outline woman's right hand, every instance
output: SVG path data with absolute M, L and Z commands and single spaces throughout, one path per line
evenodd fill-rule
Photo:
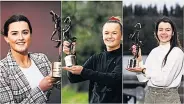
M 63 52 L 66 54 L 70 54 L 70 47 L 69 49 L 70 43 L 68 41 L 64 41 L 63 44 Z M 75 48 L 76 43 L 74 42 L 72 44 L 73 46 L 73 50 L 74 52 L 71 53 L 75 53 Z
M 43 91 L 45 91 L 51 88 L 52 88 L 53 85 L 55 81 L 55 78 L 52 78 L 49 74 L 49 76 L 44 77 L 39 84 L 39 88 Z

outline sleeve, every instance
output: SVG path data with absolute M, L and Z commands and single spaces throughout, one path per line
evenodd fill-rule
M 68 79 L 69 79 L 71 83 L 75 83 L 87 80 L 89 80 L 85 78 L 80 75 L 76 75 L 71 73 L 72 72 L 67 72 Z M 95 56 L 94 55 L 92 56 L 84 63 L 83 67 L 85 67 L 92 68 L 94 63 L 93 62 Z M 84 69 L 83 68 L 83 70 L 84 70 Z M 82 75 L 82 72 L 81 73 Z
M 164 87 L 169 86 L 173 81 L 174 80 L 176 79 L 178 75 L 182 75 L 183 65 L 184 57 L 184 53 L 180 50 L 178 49 L 180 48 L 174 48 L 170 53 L 168 56 L 165 66 L 161 68 L 157 71 L 160 71 L 156 74 L 153 75 L 155 76 L 152 75 L 150 80 L 152 83 L 153 84 L 157 86 Z M 151 79 L 153 78 L 154 80 Z
M 43 70 L 43 71 L 47 71 L 48 75 L 52 72 L 51 70 L 52 64 L 49 60 L 47 56 L 45 54 L 41 53 L 46 61 L 47 64 L 48 62 L 48 64 L 47 68 L 48 66 L 47 70 Z
M 136 75 L 140 83 L 141 82 L 147 82 L 150 78 L 150 76 L 148 74 L 149 69 L 147 69 L 146 66 L 149 66 L 149 62 L 150 63 L 152 59 L 151 60 L 152 55 L 153 51 L 152 53 L 153 49 L 148 56 L 145 62 L 145 66 L 143 63 L 143 61 L 139 62 L 139 66 L 143 68 L 146 68 L 146 70 L 144 75 L 142 72 L 137 72 Z
M 17 102 L 16 100 L 15 102 L 14 96 L 11 89 L 9 82 L 8 76 L 6 72 L 5 73 L 5 68 L 1 66 L 0 69 L 0 103 L 3 104 L 16 104 Z M 33 89 L 32 89 L 29 94 L 26 95 L 24 99 L 23 98 L 21 102 L 19 102 L 19 104 L 34 103 L 45 103 L 47 99 L 46 97 L 38 87 L 37 87 Z
M 71 83 L 75 83 L 85 81 L 87 79 L 82 78 L 81 75 L 77 75 L 70 73 L 72 72 L 67 72 L 67 74 L 68 78 Z
M 93 58 L 91 58 L 86 62 L 85 67 L 81 73 L 81 76 L 85 79 L 89 79 L 87 80 L 93 81 L 109 86 L 113 87 L 113 86 L 117 85 L 116 88 L 119 84 L 120 87 L 122 84 L 122 57 L 119 57 L 115 67 L 113 71 L 110 73 L 95 71 L 89 68 L 93 66 L 90 66 L 94 64 L 94 63 L 89 62 L 93 60 Z

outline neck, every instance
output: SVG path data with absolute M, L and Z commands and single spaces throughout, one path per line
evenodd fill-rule
M 160 42 L 159 45 L 170 45 L 170 41 L 168 42 Z
M 108 52 L 116 50 L 120 48 L 120 45 L 119 45 L 116 47 L 111 48 L 113 47 L 106 47 Z
M 28 56 L 28 52 L 21 53 L 17 52 L 12 49 L 11 50 L 12 56 L 20 67 L 27 68 L 31 65 L 31 61 L 29 57 Z

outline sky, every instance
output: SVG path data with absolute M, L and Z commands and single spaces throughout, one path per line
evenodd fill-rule
M 128 5 L 132 4 L 133 5 L 137 4 L 141 4 L 145 7 L 149 6 L 151 3 L 153 7 L 156 3 L 158 10 L 159 10 L 163 9 L 163 5 L 166 4 L 166 5 L 169 10 L 171 6 L 175 7 L 175 4 L 179 4 L 180 6 L 184 6 L 184 0 L 123 0 L 123 5 Z

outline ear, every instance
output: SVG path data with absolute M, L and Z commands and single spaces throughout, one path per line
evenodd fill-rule
M 123 41 L 123 35 L 121 35 L 121 41 Z
M 8 37 L 4 36 L 5 41 L 9 44 L 9 40 Z

